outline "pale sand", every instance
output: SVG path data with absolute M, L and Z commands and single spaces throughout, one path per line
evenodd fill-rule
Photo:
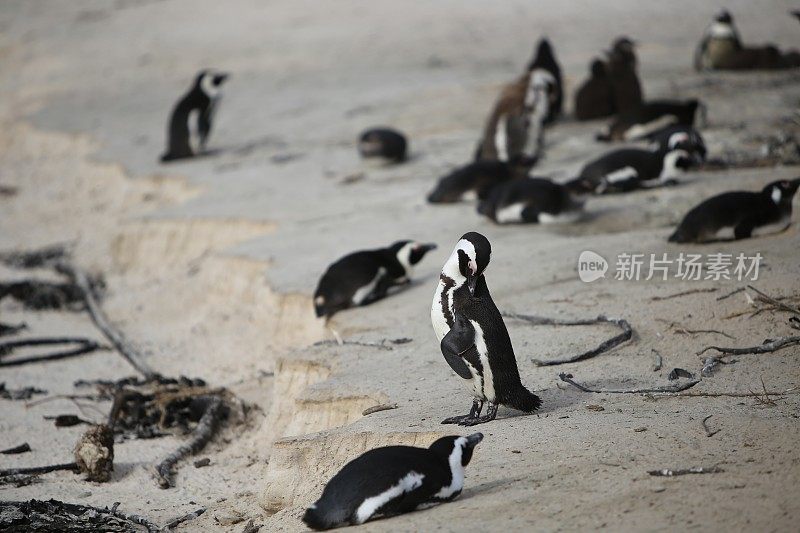
M 724 318 L 749 306 L 742 293 L 718 303 L 715 299 L 741 283 L 660 281 L 580 283 L 575 272 L 576 257 L 587 248 L 610 258 L 621 252 L 762 252 L 766 262 L 756 286 L 773 295 L 796 295 L 800 275 L 798 223 L 782 234 L 745 242 L 688 247 L 668 245 L 664 239 L 687 209 L 710 194 L 800 175 L 798 167 L 692 173 L 680 187 L 588 201 L 589 221 L 564 228 L 497 227 L 477 217 L 471 205 L 431 207 L 423 199 L 441 173 L 467 159 L 499 85 L 517 75 L 542 32 L 551 37 L 570 93 L 585 75 L 587 62 L 617 34 L 627 33 L 640 42 L 640 71 L 648 97 L 700 97 L 708 102 L 710 124 L 703 130 L 712 157 L 730 149 L 756 154 L 765 136 L 787 128 L 800 96 L 798 73 L 697 74 L 690 70 L 692 48 L 716 7 L 681 1 L 648 6 L 622 1 L 600 13 L 594 2 L 513 2 L 500 6 L 454 0 L 426 6 L 394 3 L 202 2 L 5 3 L 0 9 L 0 103 L 0 184 L 19 187 L 18 196 L 0 199 L 0 250 L 70 242 L 78 264 L 107 276 L 108 290 L 103 305 L 112 320 L 145 351 L 148 363 L 166 375 L 200 376 L 258 406 L 243 425 L 228 428 L 204 453 L 212 465 L 201 470 L 184 463 L 171 490 L 158 489 L 147 468 L 178 443 L 177 437 L 118 444 L 114 477 L 104 485 L 88 483 L 71 474 L 47 474 L 40 483 L 18 489 L 0 487 L 0 499 L 52 498 L 102 506 L 122 501 L 122 508 L 162 522 L 202 506 L 210 511 L 181 529 L 241 531 L 248 517 L 272 531 L 300 531 L 299 517 L 337 468 L 365 449 L 388 443 L 428 444 L 439 435 L 472 431 L 439 425 L 440 419 L 468 410 L 469 394 L 443 362 L 428 317 L 438 271 L 459 235 L 473 229 L 486 233 L 495 248 L 487 281 L 501 310 L 578 318 L 602 313 L 627 318 L 637 332 L 633 341 L 587 362 L 537 368 L 529 360 L 575 353 L 611 334 L 611 328 L 532 328 L 508 321 L 524 383 L 544 398 L 540 414 L 526 417 L 502 408 L 500 419 L 480 428 L 487 436 L 469 466 L 465 493 L 454 504 L 362 526 L 363 530 L 657 530 L 696 527 L 708 530 L 791 530 L 800 517 L 798 395 L 787 395 L 768 408 L 749 398 L 649 398 L 637 395 L 588 395 L 559 384 L 558 371 L 573 372 L 579 381 L 606 387 L 662 384 L 676 365 L 699 373 L 698 349 L 709 344 L 748 346 L 791 332 L 784 313 Z M 339 314 L 331 323 L 346 339 L 368 341 L 405 337 L 414 341 L 388 349 L 308 345 L 330 335 L 312 313 L 309 295 L 325 265 L 350 250 L 386 244 L 399 238 L 416 238 L 441 245 L 421 264 L 411 288 L 376 305 Z M 220 155 L 168 166 L 157 166 L 168 109 L 198 68 L 211 65 L 233 72 L 210 144 Z M 56 401 L 26 409 L 23 402 L 2 402 L 0 449 L 29 441 L 34 453 L 0 457 L 0 468 L 68 461 L 81 427 L 54 429 L 42 416 L 77 411 L 73 403 Z M 790 389 L 800 382 L 796 346 L 774 354 L 741 356 L 692 390 L 734 391 Z M 54 394 L 72 392 L 78 378 L 119 378 L 134 373 L 119 355 L 101 352 L 74 360 L 6 369 L 0 375 L 9 387 L 38 386 Z M 601 124 L 564 121 L 546 132 L 547 157 L 535 173 L 566 179 L 587 159 L 609 148 L 590 141 Z M 760 6 L 741 1 L 728 3 L 747 41 L 796 45 L 797 21 L 786 15 L 789 3 Z M 361 127 L 392 124 L 410 134 L 413 159 L 404 166 L 381 168 L 358 162 L 353 143 Z M 3 322 L 27 321 L 31 334 L 99 335 L 83 314 L 28 312 L 5 300 L 0 307 Z M 719 465 L 725 473 L 669 479 L 648 477 L 647 469 Z M 362 409 L 388 401 L 401 407 L 361 418 Z M 650 298 L 697 288 L 718 290 L 659 301 Z M 679 334 L 679 328 L 724 330 L 736 340 L 713 334 Z M 86 407 L 86 416 L 100 421 L 109 405 Z M 665 359 L 662 371 L 651 372 L 653 349 Z M 707 438 L 699 423 L 707 416 L 717 435 Z M 366 179 L 343 185 L 344 176 L 364 171 Z M 2 280 L 31 274 L 1 268 Z M 272 157 L 295 157 L 279 165 Z

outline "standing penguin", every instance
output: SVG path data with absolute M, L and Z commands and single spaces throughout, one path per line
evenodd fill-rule
M 207 70 L 202 70 L 196 77 L 192 87 L 177 103 L 172 112 L 169 124 L 167 150 L 161 157 L 162 162 L 191 157 L 203 152 L 213 124 L 213 117 L 221 97 L 221 89 L 229 74 Z
M 694 66 L 697 71 L 719 68 L 724 68 L 735 64 L 737 55 L 742 48 L 741 41 L 730 12 L 723 10 L 716 15 L 713 22 L 705 31 L 695 53 Z
M 312 529 L 321 530 L 344 526 L 361 524 L 377 515 L 390 516 L 413 511 L 422 504 L 449 502 L 459 496 L 463 488 L 466 467 L 470 462 L 475 447 L 483 438 L 482 433 L 475 433 L 466 437 L 448 436 L 438 439 L 428 448 L 405 446 L 391 446 L 376 448 L 365 453 L 345 465 L 326 485 L 320 498 L 308 508 L 303 517 L 303 522 Z
M 364 158 L 379 158 L 391 163 L 400 163 L 406 159 L 407 151 L 407 141 L 405 136 L 398 131 L 388 128 L 372 128 L 363 132 L 359 139 L 358 147 L 360 155 Z
M 551 45 L 548 39 L 542 38 L 539 42 L 535 55 L 528 66 L 528 72 L 540 69 L 547 71 L 553 77 L 554 83 L 549 96 L 550 103 L 548 113 L 544 121 L 547 124 L 551 123 L 561 114 L 563 105 L 563 81 L 560 67 L 556 59 Z
M 484 235 L 470 231 L 462 236 L 442 270 L 431 308 L 431 319 L 443 356 L 452 369 L 469 384 L 474 398 L 470 414 L 444 419 L 443 424 L 475 425 L 495 419 L 499 405 L 505 405 L 530 414 L 540 406 L 541 400 L 522 385 L 510 337 L 501 315 L 492 299 L 483 273 L 490 262 L 491 245 Z M 488 402 L 487 415 L 481 416 L 484 402 Z
M 630 38 L 622 36 L 613 43 L 611 51 L 608 52 L 607 69 L 614 101 L 614 112 L 622 113 L 640 106 L 643 100 L 643 95 L 637 72 L 637 61 L 634 49 L 635 44 Z
M 549 114 L 556 85 L 556 80 L 550 72 L 541 68 L 536 68 L 504 88 L 487 121 L 476 154 L 476 160 L 497 160 L 525 168 L 531 168 L 539 158 L 543 142 L 544 123 Z
M 590 65 L 590 77 L 580 86 L 575 95 L 575 101 L 574 110 L 576 119 L 582 121 L 591 120 L 610 116 L 614 114 L 615 108 L 613 93 L 606 65 L 603 61 L 596 59 Z
M 654 151 L 638 148 L 625 148 L 609 152 L 584 166 L 580 173 L 579 177 L 565 184 L 569 190 L 576 193 L 587 192 L 598 194 L 628 191 L 643 187 L 653 187 L 668 184 L 674 181 L 677 176 L 691 167 L 692 159 L 685 150 L 664 150 Z
M 314 303 L 316 315 L 329 317 L 341 310 L 354 306 L 367 305 L 385 297 L 390 288 L 408 283 L 413 272 L 414 266 L 420 262 L 427 252 L 436 248 L 436 244 L 422 244 L 412 241 L 405 240 L 396 242 L 389 247 L 355 252 L 345 256 L 329 266 L 321 278 L 314 295 Z
M 734 239 L 750 238 L 755 232 L 762 234 L 787 229 L 791 223 L 793 197 L 800 186 L 800 177 L 793 180 L 782 180 L 771 183 L 758 192 L 737 191 L 724 193 L 705 200 L 687 213 L 678 227 L 668 240 L 679 243 L 698 243 L 721 237 L 720 232 L 724 230 L 733 230 Z
M 480 202 L 477 209 L 479 213 L 488 217 L 498 224 L 517 223 L 540 223 L 545 224 L 554 223 L 573 222 L 580 218 L 584 202 L 573 196 L 565 186 L 544 178 L 524 178 L 511 181 L 495 186 L 490 193 L 487 199 Z

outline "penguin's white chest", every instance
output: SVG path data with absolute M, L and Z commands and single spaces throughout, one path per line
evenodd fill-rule
M 440 281 L 435 292 L 431 309 L 431 319 L 433 328 L 439 343 L 449 331 L 450 327 L 445 316 L 445 309 L 449 309 L 452 314 L 452 294 L 455 288 L 449 288 L 441 281 Z
M 496 397 L 493 379 L 493 373 L 490 365 L 488 348 L 485 341 L 483 330 L 477 321 L 471 320 L 470 321 L 475 331 L 475 337 L 474 342 L 478 353 L 482 368 L 482 373 L 477 372 L 471 365 L 468 365 L 473 375 L 472 382 L 472 390 L 475 397 L 488 400 L 490 402 L 495 403 Z

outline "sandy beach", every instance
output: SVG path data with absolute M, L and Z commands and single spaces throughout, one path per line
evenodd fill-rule
M 800 177 L 800 71 L 696 73 L 691 66 L 694 47 L 719 6 L 686 1 L 645 5 L 640 2 L 486 2 L 446 0 L 434 3 L 144 0 L 19 2 L 0 5 L 0 185 L 10 192 L 0 195 L 0 252 L 64 245 L 77 266 L 103 278 L 102 309 L 153 369 L 164 376 L 203 378 L 210 387 L 225 387 L 243 405 L 202 452 L 182 462 L 171 489 L 158 488 L 151 466 L 184 441 L 182 434 L 117 442 L 112 479 L 93 483 L 72 472 L 49 472 L 28 486 L 0 485 L 0 502 L 39 499 L 118 508 L 161 524 L 202 507 L 203 515 L 178 526 L 177 531 L 305 530 L 300 518 L 338 468 L 365 450 L 394 443 L 426 446 L 442 435 L 472 433 L 471 428 L 440 425 L 441 419 L 469 410 L 471 395 L 444 361 L 430 321 L 430 305 L 442 265 L 463 232 L 480 231 L 492 242 L 492 262 L 485 278 L 501 311 L 567 319 L 610 317 L 628 320 L 634 337 L 612 350 L 583 361 L 548 367 L 535 364 L 588 350 L 619 332 L 613 325 L 553 327 L 506 319 L 524 384 L 543 398 L 542 408 L 532 416 L 501 407 L 498 419 L 478 428 L 486 435 L 468 468 L 464 493 L 452 503 L 355 527 L 360 531 L 664 531 L 793 531 L 800 517 L 800 347 L 726 358 L 711 376 L 701 376 L 705 346 L 747 347 L 794 333 L 788 311 L 763 308 L 747 285 L 796 308 L 800 303 L 800 200 L 795 198 L 794 223 L 781 234 L 695 246 L 666 242 L 684 213 L 703 199 L 728 190 L 758 190 L 771 181 Z M 549 36 L 564 73 L 567 115 L 545 132 L 545 156 L 532 173 L 566 182 L 589 160 L 615 146 L 593 140 L 604 121 L 578 122 L 571 118 L 572 93 L 586 75 L 589 61 L 625 33 L 636 40 L 640 75 L 647 98 L 700 98 L 707 106 L 707 123 L 701 127 L 711 159 L 768 164 L 689 172 L 677 186 L 588 199 L 584 221 L 560 226 L 499 226 L 478 215 L 473 204 L 431 205 L 424 200 L 440 176 L 469 160 L 500 86 L 521 74 L 540 36 Z M 57 428 L 47 417 L 71 412 L 95 423 L 106 418 L 112 402 L 42 398 L 80 393 L 76 380 L 117 380 L 137 373 L 115 350 L 99 350 L 79 358 L 0 368 L 0 380 L 9 390 L 35 386 L 48 392 L 26 401 L 0 400 L 0 450 L 28 442 L 32 452 L 0 456 L 0 469 L 70 462 L 84 425 Z M 385 246 L 401 238 L 439 244 L 418 266 L 412 284 L 383 301 L 337 314 L 328 324 L 314 316 L 311 294 L 327 265 L 350 251 Z M 199 70 L 208 66 L 231 72 L 205 157 L 160 165 L 168 112 Z M 676 277 L 674 263 L 666 279 L 615 279 L 619 257 L 627 253 L 676 259 L 681 253 L 762 256 L 757 277 L 687 280 Z M 753 3 L 727 2 L 746 41 L 800 49 L 800 28 L 788 2 Z M 108 344 L 84 311 L 33 311 L 6 297 L 0 301 L 0 323 L 28 324 L 21 336 L 83 336 Z M 355 145 L 360 130 L 390 124 L 410 137 L 410 161 L 384 167 L 359 160 Z M 701 381 L 681 394 L 585 393 L 559 379 L 562 372 L 595 389 L 632 389 L 665 386 L 672 368 L 685 368 Z M 578 256 L 589 249 L 610 263 L 606 277 L 586 284 L 577 275 Z M 51 269 L 24 270 L 0 264 L 0 282 L 60 279 Z M 717 467 L 716 474 L 652 477 L 649 470 Z M 398 408 L 363 415 L 365 408 L 394 403 Z M 208 457 L 204 469 L 191 462 Z

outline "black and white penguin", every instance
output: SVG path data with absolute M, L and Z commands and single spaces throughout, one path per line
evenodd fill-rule
M 699 165 L 705 162 L 707 153 L 706 145 L 702 136 L 696 129 L 691 126 L 683 125 L 671 125 L 650 134 L 645 138 L 653 144 L 653 148 L 657 150 L 673 150 L 677 149 L 684 150 L 692 157 L 694 163 Z
M 686 243 L 698 243 L 726 237 L 723 233 L 732 231 L 733 238 L 737 240 L 787 229 L 791 223 L 792 205 L 793 198 L 800 185 L 800 177 L 793 180 L 782 180 L 771 183 L 758 192 L 737 191 L 724 193 L 705 200 L 687 213 L 676 230 L 669 238 L 669 242 Z
M 396 130 L 388 128 L 372 128 L 363 132 L 360 136 L 358 144 L 358 148 L 360 155 L 364 158 L 378 158 L 391 163 L 399 163 L 406 159 L 408 143 L 405 136 L 400 132 Z
M 543 68 L 536 68 L 504 88 L 491 113 L 484 128 L 476 153 L 476 160 L 498 160 L 527 169 L 535 165 L 541 154 L 545 122 L 550 113 L 554 100 L 556 80 L 550 72 Z
M 624 36 L 615 40 L 611 49 L 607 54 L 607 70 L 612 92 L 615 113 L 623 113 L 637 108 L 643 103 L 643 94 L 637 71 L 637 61 L 635 53 L 635 43 L 629 38 Z
M 317 531 L 344 526 L 361 524 L 376 516 L 391 516 L 413 511 L 421 506 L 451 501 L 460 495 L 464 484 L 466 466 L 470 463 L 475 446 L 484 438 L 480 432 L 465 437 L 448 436 L 438 439 L 428 448 L 405 446 L 389 446 L 372 449 L 346 464 L 326 485 L 320 498 L 307 509 L 302 519 L 307 526 Z
M 662 150 L 656 151 L 640 148 L 624 148 L 609 152 L 584 166 L 578 177 L 565 185 L 572 192 L 601 194 L 615 192 L 623 192 L 641 188 L 650 188 L 673 183 L 677 177 L 691 167 L 692 159 L 685 150 Z
M 473 395 L 473 404 L 469 414 L 445 419 L 442 424 L 476 425 L 495 419 L 499 404 L 530 413 L 540 406 L 540 399 L 522 385 L 510 337 L 501 315 L 491 298 L 484 274 L 490 260 L 491 246 L 485 236 L 475 232 L 469 232 L 462 236 L 442 270 L 431 308 L 431 319 L 443 356 L 452 369 L 466 381 Z M 489 402 L 486 415 L 480 416 L 485 402 Z
M 404 240 L 396 242 L 387 248 L 359 251 L 345 256 L 329 266 L 321 278 L 314 295 L 314 303 L 316 315 L 329 317 L 341 310 L 354 306 L 367 305 L 385 297 L 392 287 L 409 283 L 415 265 L 419 263 L 427 252 L 436 248 L 436 244 L 422 244 L 412 241 Z
M 531 177 L 509 181 L 494 187 L 487 198 L 479 203 L 477 210 L 479 214 L 486 216 L 498 224 L 519 223 L 539 223 L 543 224 L 573 222 L 579 219 L 582 213 L 583 201 L 572 195 L 567 188 L 548 179 Z
M 563 81 L 560 67 L 556 59 L 551 45 L 548 39 L 542 38 L 539 42 L 534 56 L 528 66 L 528 73 L 538 69 L 542 69 L 550 73 L 554 81 L 549 98 L 550 101 L 549 110 L 544 120 L 546 124 L 552 123 L 562 112 L 563 102 Z
M 605 141 L 632 140 L 641 139 L 652 133 L 670 125 L 678 125 L 693 126 L 699 109 L 704 117 L 705 107 L 696 98 L 683 101 L 673 100 L 655 100 L 641 104 L 639 107 L 622 112 L 602 131 L 597 136 L 597 140 Z
M 590 66 L 590 77 L 576 90 L 574 101 L 574 112 L 577 120 L 584 121 L 607 117 L 613 115 L 616 109 L 613 96 L 613 92 L 606 65 L 602 60 L 594 59 Z
M 490 191 L 497 185 L 508 181 L 518 176 L 524 176 L 525 172 L 502 161 L 493 160 L 477 161 L 458 168 L 441 178 L 434 189 L 427 197 L 429 203 L 452 203 L 465 200 L 482 199 L 487 198 Z
M 167 150 L 161 157 L 162 162 L 191 157 L 203 152 L 213 124 L 213 118 L 222 95 L 222 86 L 229 74 L 208 70 L 202 70 L 196 77 L 193 86 L 177 103 L 172 112 L 169 124 Z

